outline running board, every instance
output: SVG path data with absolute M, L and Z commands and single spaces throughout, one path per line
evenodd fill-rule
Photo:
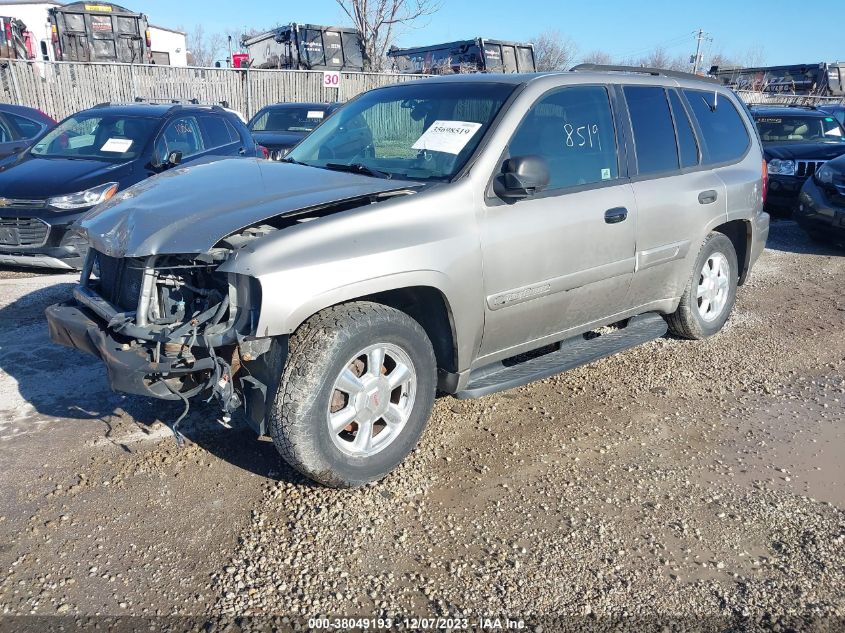
M 559 349 L 540 356 L 516 363 L 508 359 L 485 366 L 472 371 L 466 388 L 454 395 L 459 399 L 473 399 L 528 384 L 592 362 L 661 337 L 667 332 L 667 323 L 658 313 L 647 313 L 629 319 L 627 326 L 609 333 L 589 338 L 579 335 L 560 342 Z

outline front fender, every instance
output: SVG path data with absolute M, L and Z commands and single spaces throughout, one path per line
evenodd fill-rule
M 251 276 L 260 282 L 262 303 L 256 329 L 256 336 L 265 337 L 290 334 L 312 315 L 330 306 L 384 292 L 414 287 L 432 288 L 443 296 L 453 326 L 459 371 L 469 367 L 480 341 L 484 317 L 481 261 L 476 220 L 470 196 L 463 198 L 461 189 L 453 186 L 448 192 L 415 195 L 314 220 L 273 233 L 235 254 L 221 269 Z

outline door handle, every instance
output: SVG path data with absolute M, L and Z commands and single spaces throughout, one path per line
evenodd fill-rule
M 238 154 L 242 156 L 246 155 L 246 148 L 243 148 L 243 147 L 239 149 Z
M 713 190 L 708 190 L 700 193 L 698 197 L 699 203 L 704 205 L 709 204 L 716 202 L 718 195 L 717 191 Z
M 609 224 L 614 224 L 619 223 L 623 221 L 627 218 L 628 214 L 628 210 L 624 207 L 618 207 L 607 210 L 604 215 L 605 222 Z

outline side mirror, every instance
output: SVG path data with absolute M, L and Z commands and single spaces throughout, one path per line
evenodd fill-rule
M 506 201 L 513 201 L 528 198 L 545 189 L 550 181 L 550 174 L 547 162 L 542 157 L 534 155 L 510 157 L 503 164 L 501 173 L 495 178 L 493 186 L 494 193 L 500 198 Z
M 178 165 L 182 162 L 183 153 L 179 151 L 173 151 L 168 154 L 167 161 L 167 166 L 170 167 Z

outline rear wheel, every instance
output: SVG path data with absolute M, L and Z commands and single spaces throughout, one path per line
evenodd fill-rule
M 675 313 L 668 316 L 667 320 L 671 333 L 681 337 L 691 339 L 702 339 L 713 335 L 720 331 L 729 317 L 735 302 L 739 274 L 736 253 L 732 243 L 728 237 L 721 233 L 713 232 L 705 240 L 694 265 L 692 275 Z
M 270 432 L 276 446 L 284 459 L 303 474 L 323 484 L 334 487 L 353 487 L 380 479 L 398 465 L 415 446 L 425 427 L 433 404 L 436 384 L 436 364 L 431 344 L 422 327 L 405 313 L 379 304 L 356 302 L 327 309 L 312 317 L 291 336 L 289 355 L 270 419 Z

